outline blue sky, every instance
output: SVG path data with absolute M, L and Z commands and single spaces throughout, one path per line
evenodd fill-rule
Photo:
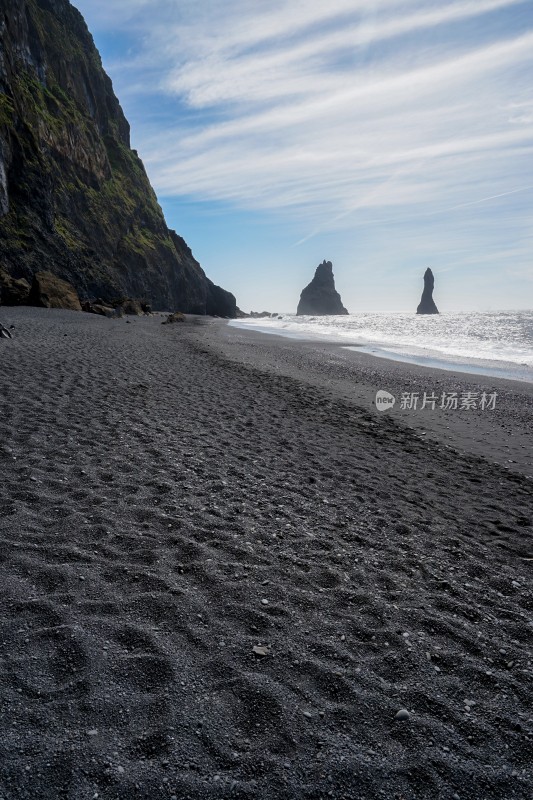
M 267 0 L 74 0 L 88 24 L 132 128 L 132 145 L 139 150 L 170 226 L 184 236 L 211 279 L 234 292 L 243 310 L 294 311 L 301 291 L 322 259 L 332 260 L 338 289 L 348 310 L 414 310 L 420 298 L 424 268 L 431 265 L 436 277 L 436 301 L 441 310 L 533 308 L 533 1 L 523 0 Z

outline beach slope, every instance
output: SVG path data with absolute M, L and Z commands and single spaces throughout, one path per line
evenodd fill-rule
M 532 483 L 527 451 L 520 463 L 505 464 L 503 432 L 491 451 L 482 449 L 484 417 L 469 426 L 399 417 L 375 412 L 370 394 L 383 383 L 385 367 L 370 358 L 229 330 L 222 321 L 161 326 L 162 317 L 113 320 L 71 312 L 23 308 L 2 310 L 2 321 L 15 336 L 0 343 L 0 642 L 0 796 L 6 800 L 173 798 L 336 798 L 523 800 L 530 797 L 533 756 L 531 633 Z M 500 383 L 513 415 L 489 424 L 526 441 L 531 411 L 531 390 Z M 393 364 L 386 385 L 415 385 L 416 374 Z

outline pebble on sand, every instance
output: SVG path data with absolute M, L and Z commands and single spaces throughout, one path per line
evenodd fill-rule
M 398 721 L 404 721 L 409 719 L 410 715 L 407 709 L 400 709 L 395 715 L 394 719 Z
M 253 647 L 253 653 L 261 657 L 269 655 L 271 652 L 271 650 L 269 646 L 265 646 L 257 645 Z

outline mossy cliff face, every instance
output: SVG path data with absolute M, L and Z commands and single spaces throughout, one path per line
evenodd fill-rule
M 176 308 L 188 312 L 235 316 L 235 297 L 210 282 L 182 238 L 169 231 L 140 159 L 130 147 L 129 127 L 81 14 L 66 0 L 0 0 L 0 265 L 15 278 L 31 279 L 35 272 L 46 269 L 71 282 L 82 298 L 126 296 L 138 297 L 161 309 Z

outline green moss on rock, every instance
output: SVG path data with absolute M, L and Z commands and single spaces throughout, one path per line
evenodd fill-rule
M 184 242 L 167 229 L 163 214 L 138 154 L 130 148 L 129 127 L 82 16 L 67 0 L 4 0 L 2 13 L 10 23 L 0 27 L 0 47 L 4 56 L 0 68 L 0 156 L 7 178 L 8 213 L 0 214 L 0 245 L 4 262 L 12 276 L 30 278 L 41 269 L 51 269 L 61 278 L 72 282 L 81 298 L 122 295 L 146 300 L 155 308 L 179 308 L 203 314 L 213 306 L 212 298 L 231 312 L 235 307 L 235 298 L 222 290 L 215 291 Z
M 13 121 L 14 111 L 14 107 L 13 103 L 9 97 L 4 93 L 0 92 L 0 127 L 4 126 L 8 126 L 12 125 Z

